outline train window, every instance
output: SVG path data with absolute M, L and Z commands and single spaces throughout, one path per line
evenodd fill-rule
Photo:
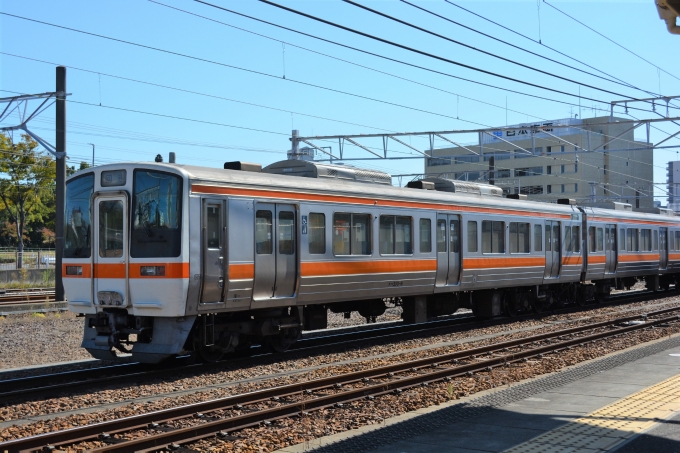
M 206 214 L 206 223 L 207 247 L 211 249 L 218 249 L 220 246 L 220 210 L 219 206 L 208 206 Z
M 468 252 L 478 252 L 478 226 L 476 221 L 467 221 L 467 234 Z
M 680 231 L 675 231 L 674 235 L 675 237 L 675 245 L 674 250 L 676 251 L 680 250 Z
M 449 235 L 450 241 L 449 251 L 452 253 L 459 253 L 460 249 L 460 225 L 459 220 L 450 220 L 450 231 Z
M 530 224 L 528 223 L 511 222 L 509 226 L 509 236 L 510 253 L 530 253 Z
M 576 253 L 580 253 L 581 238 L 580 227 L 581 226 L 573 226 L 572 229 L 572 244 L 573 252 Z
M 108 201 L 101 201 L 99 204 L 99 257 L 119 257 L 123 256 L 123 241 L 124 217 L 123 202 L 119 200 L 112 200 Z
M 370 240 L 370 235 L 371 215 L 363 214 L 352 214 L 351 249 L 351 255 L 368 255 L 371 253 Z
M 593 226 L 590 226 L 588 230 L 588 251 L 591 252 L 595 252 L 596 250 L 596 235 L 595 230 L 597 229 Z
M 650 251 L 652 250 L 652 246 L 651 229 L 642 229 L 641 232 L 641 250 L 644 251 Z
M 446 231 L 446 220 L 437 220 L 436 237 L 437 235 L 437 252 L 442 253 L 447 252 Z
M 542 226 L 540 225 L 534 225 L 534 250 L 538 252 L 542 251 Z
M 420 219 L 419 223 L 420 243 L 420 253 L 430 253 L 432 250 L 432 242 L 431 219 Z
M 411 229 L 412 221 L 411 217 L 395 216 L 380 216 L 379 239 L 379 250 L 381 254 L 412 254 L 412 240 Z
M 597 228 L 596 238 L 597 240 L 597 251 L 599 252 L 604 250 L 604 241 L 603 228 Z
M 370 245 L 370 224 L 371 216 L 366 214 L 357 214 L 335 213 L 334 218 L 333 251 L 335 255 L 369 255 L 371 250 Z
M 290 211 L 281 211 L 279 214 L 277 230 L 278 234 L 279 254 L 290 255 L 294 254 L 295 244 L 294 240 L 295 224 L 294 213 Z
M 482 253 L 505 253 L 505 222 L 497 221 L 482 221 Z
M 179 176 L 163 172 L 142 170 L 135 170 L 134 174 L 132 217 L 132 228 L 130 246 L 130 256 L 134 258 L 159 257 L 176 257 L 180 255 L 181 243 L 182 180 Z
M 638 233 L 638 229 L 629 228 L 628 230 L 627 228 L 627 251 L 639 251 Z
M 618 231 L 620 231 L 619 238 L 619 244 L 620 242 L 619 248 L 621 251 L 625 251 L 626 249 L 626 239 L 625 241 L 626 236 L 625 229 L 622 228 Z
M 309 254 L 326 254 L 325 227 L 325 215 L 322 213 L 309 213 L 309 223 L 308 227 L 309 233 Z
M 90 173 L 73 179 L 67 183 L 66 188 L 64 241 L 63 256 L 66 258 L 89 258 L 91 254 L 91 231 L 90 198 L 93 191 L 94 183 L 94 175 Z
M 654 230 L 653 233 L 653 250 L 658 250 L 659 248 L 659 232 L 656 230 Z
M 565 229 L 564 248 L 565 252 L 572 252 L 572 236 L 571 227 L 566 225 Z
M 268 210 L 258 210 L 256 213 L 255 238 L 256 246 L 256 254 L 273 254 L 272 221 L 272 212 Z
M 551 231 L 551 227 L 549 224 L 545 225 L 545 249 L 546 251 L 550 251 L 552 250 Z

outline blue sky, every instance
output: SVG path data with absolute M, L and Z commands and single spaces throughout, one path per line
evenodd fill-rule
M 463 129 L 574 116 L 591 117 L 617 96 L 581 86 L 581 95 L 605 102 L 581 101 L 573 97 L 529 87 L 416 54 L 321 24 L 254 0 L 210 0 L 214 4 L 297 30 L 445 73 L 502 87 L 495 89 L 409 67 L 264 24 L 190 0 L 117 0 L 0 0 L 0 11 L 194 57 L 188 58 L 2 15 L 0 20 L 0 96 L 54 91 L 55 64 L 68 65 L 68 152 L 72 163 L 91 160 L 91 143 L 96 143 L 96 164 L 133 160 L 152 160 L 157 153 L 176 152 L 180 163 L 221 167 L 224 161 L 241 160 L 268 164 L 285 158 L 291 129 L 299 129 L 302 136 Z M 651 1 L 559 1 L 549 2 L 653 63 L 648 63 L 590 31 L 544 3 L 532 1 L 455 2 L 534 39 L 545 44 L 644 90 L 667 95 L 680 95 L 680 63 L 677 57 L 680 37 L 668 34 Z M 577 94 L 579 85 L 514 65 L 426 34 L 339 1 L 278 0 L 286 6 L 431 53 L 525 81 Z M 361 1 L 365 5 L 468 44 L 542 70 L 632 97 L 650 95 L 537 58 L 396 1 Z M 413 1 L 418 5 L 480 31 L 557 60 L 595 72 L 542 46 L 513 34 L 442 1 Z M 358 166 L 384 170 L 394 174 L 422 172 L 422 160 L 354 162 Z M 676 149 L 655 152 L 655 183 L 664 183 L 666 162 L 677 158 Z M 52 109 L 30 124 L 34 131 L 52 142 L 54 134 Z M 574 106 L 506 92 L 511 89 L 578 105 Z M 346 147 L 346 156 L 372 157 L 363 150 Z M 426 138 L 412 138 L 409 143 L 422 150 L 429 146 Z M 392 142 L 393 155 L 406 155 L 410 150 Z M 659 142 L 665 135 L 654 129 L 651 141 Z M 676 126 L 663 125 L 658 127 L 670 133 L 678 130 Z M 169 7 L 185 10 L 223 23 L 191 15 Z M 636 117 L 651 118 L 651 113 L 635 112 Z M 40 60 L 45 63 L 14 57 L 8 54 Z M 130 110 L 165 115 L 159 116 L 135 113 Z M 673 139 L 666 144 L 680 145 L 680 139 Z M 327 143 L 337 153 L 338 143 Z M 179 88 L 183 92 L 150 84 Z

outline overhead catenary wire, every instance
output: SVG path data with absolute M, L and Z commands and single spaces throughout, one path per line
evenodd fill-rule
M 422 32 L 480 53 L 545 75 L 586 87 L 609 94 L 625 97 L 629 96 L 579 81 L 548 71 L 504 57 L 495 53 L 484 50 L 463 42 L 406 21 L 351 0 L 342 0 L 344 2 L 385 18 Z M 479 70 L 481 69 L 468 65 L 464 65 L 458 61 L 453 63 L 470 69 Z M 498 73 L 493 73 L 482 69 L 481 72 L 498 76 Z M 509 80 L 518 81 L 518 79 L 509 78 Z
M 557 93 L 572 97 L 603 103 L 606 102 L 593 98 L 583 96 L 554 88 L 522 80 L 496 72 L 487 70 L 421 50 L 364 32 L 288 7 L 268 0 L 257 0 L 261 2 L 322 23 L 374 40 L 418 54 L 434 59 L 495 77 L 540 89 Z M 625 95 L 602 90 L 611 93 L 626 97 Z M 350 2 L 350 0 L 342 0 L 346 2 Z M 580 82 L 573 82 L 578 84 Z
M 656 68 L 657 70 L 661 71 L 670 76 L 680 81 L 680 78 L 662 68 L 629 49 L 584 23 L 558 8 L 545 0 L 543 0 L 544 3 L 557 11 L 588 29 L 626 51 Z
M 393 106 L 428 114 L 461 121 L 488 127 L 488 125 L 440 113 L 375 98 L 319 85 L 290 78 L 284 79 L 277 75 L 233 65 L 208 59 L 147 45 L 77 29 L 8 13 L 0 11 L 0 15 L 4 15 L 74 32 L 92 36 L 116 42 L 180 57 L 242 71 L 257 75 L 302 85 L 316 88 L 336 93 Z
M 463 10 L 483 20 L 491 23 L 512 33 L 542 46 L 554 52 L 580 64 L 591 69 L 621 82 L 634 88 L 647 92 L 652 95 L 661 95 L 656 93 L 650 92 L 634 86 L 615 76 L 593 66 L 550 46 L 536 40 L 489 18 L 475 12 L 455 3 L 450 0 L 443 0 L 448 4 Z
M 520 91 L 458 76 L 442 71 L 437 70 L 401 60 L 341 43 L 288 27 L 258 18 L 224 7 L 210 3 L 204 0 L 194 0 L 195 2 L 262 23 L 328 43 L 399 64 L 462 81 L 499 90 L 505 93 L 512 93 L 533 98 L 566 105 L 577 107 L 578 103 L 560 100 L 539 95 Z M 174 9 L 199 17 L 212 21 L 222 23 L 220 21 L 170 6 L 164 4 L 154 0 L 148 0 L 151 2 Z M 584 97 L 579 95 L 573 95 L 581 99 L 585 99 L 600 103 L 609 105 L 609 102 Z M 349 63 L 396 77 L 403 78 L 395 75 L 350 62 Z M 609 112 L 609 109 L 604 109 L 597 107 L 593 107 L 594 110 Z M 630 107 L 628 108 L 647 112 L 651 112 L 644 109 Z M 449 92 L 440 88 L 432 87 L 440 91 Z M 239 28 L 232 25 L 223 23 L 223 24 L 234 28 Z M 323 55 L 328 56 L 328 55 L 311 50 L 310 51 Z M 461 95 L 460 96 L 471 100 L 471 98 Z M 328 57 L 344 61 L 332 56 Z M 535 116 L 525 113 L 521 113 L 530 116 Z M 304 48 L 297 46 L 301 49 L 309 50 Z M 521 112 L 510 110 L 520 114 Z M 500 109 L 505 107 L 497 106 Z

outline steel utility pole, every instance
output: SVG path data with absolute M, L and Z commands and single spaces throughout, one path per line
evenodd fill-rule
M 55 301 L 64 301 L 64 291 L 62 279 L 62 264 L 64 241 L 65 190 L 66 167 L 66 69 L 63 65 L 56 68 L 56 135 L 55 140 L 56 160 L 56 204 L 55 227 L 56 250 L 55 269 Z
M 95 165 L 95 144 L 91 143 L 87 143 L 92 146 L 92 167 L 96 166 Z

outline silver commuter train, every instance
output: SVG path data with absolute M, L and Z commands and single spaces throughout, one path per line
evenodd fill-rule
M 464 305 L 482 317 L 545 309 L 555 303 L 599 300 L 615 288 L 630 287 L 641 279 L 652 289 L 668 288 L 680 272 L 680 223 L 670 211 L 633 212 L 629 205 L 614 203 L 612 209 L 576 206 L 570 199 L 553 204 L 501 197 L 500 188 L 435 178 L 412 182 L 405 188 L 393 187 L 388 174 L 343 166 L 288 160 L 265 167 L 237 162 L 225 164 L 225 169 L 158 163 L 127 163 L 106 165 L 78 172 L 67 180 L 63 273 L 69 310 L 86 315 L 82 346 L 98 359 L 154 362 L 195 351 L 205 360 L 217 360 L 225 354 L 260 342 L 280 351 L 297 341 L 303 329 L 326 328 L 328 309 L 341 314 L 356 311 L 370 320 L 385 312 L 386 301 L 401 305 L 405 322 L 422 322 L 430 317 L 452 313 Z

